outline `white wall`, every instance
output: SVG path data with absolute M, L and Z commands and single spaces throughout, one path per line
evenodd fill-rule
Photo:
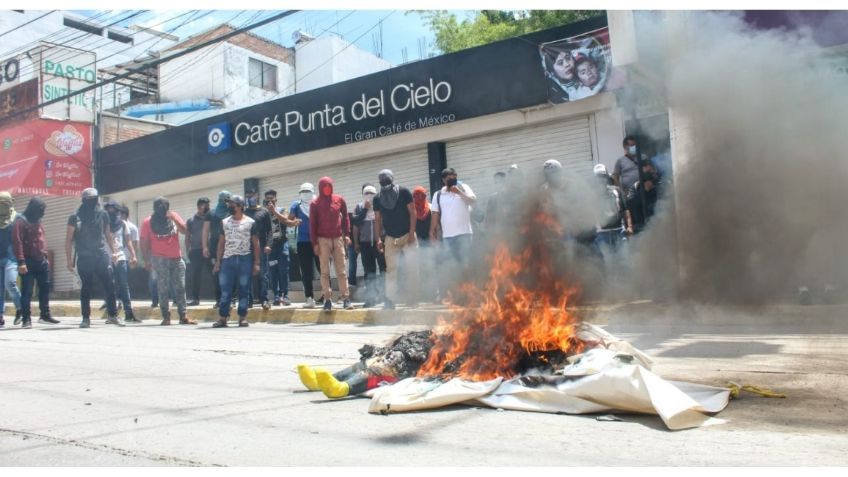
M 209 98 L 224 101 L 225 108 L 204 111 L 168 114 L 161 117 L 164 122 L 175 124 L 194 121 L 275 99 L 291 93 L 294 79 L 294 68 L 286 63 L 228 43 L 224 43 L 205 48 L 163 64 L 160 70 L 160 91 L 162 102 Z M 277 66 L 277 92 L 249 86 L 249 61 L 250 57 Z
M 624 152 L 621 145 L 624 137 L 624 124 L 623 111 L 619 108 L 610 108 L 597 111 L 594 116 L 594 127 L 596 132 L 595 141 L 597 155 L 596 162 L 606 165 L 607 169 L 611 174 L 617 159 L 622 156 Z
M 337 37 L 330 36 L 301 43 L 295 46 L 296 84 L 296 92 L 302 92 L 391 68 L 391 63 L 355 46 L 348 43 Z

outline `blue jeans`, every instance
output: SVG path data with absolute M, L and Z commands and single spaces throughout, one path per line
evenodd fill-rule
M 449 252 L 457 262 L 465 266 L 467 264 L 471 254 L 472 236 L 471 234 L 464 234 L 453 237 L 445 238 L 443 240 L 448 249 Z
M 222 261 L 219 274 L 219 282 L 221 289 L 221 298 L 219 306 L 219 316 L 223 318 L 229 318 L 233 290 L 236 283 L 238 284 L 240 292 L 237 313 L 240 318 L 247 316 L 249 298 L 247 293 L 242 293 L 241 290 L 248 290 L 250 286 L 253 264 L 253 257 L 250 253 L 246 255 L 236 255 L 225 258 Z
M 621 235 L 621 230 L 610 230 L 608 231 L 602 231 L 598 232 L 593 242 L 593 246 L 600 255 L 604 255 L 609 251 L 614 251 L 617 249 Z
M 115 287 L 117 296 L 123 304 L 125 312 L 131 311 L 131 302 L 128 278 L 128 263 L 125 259 L 114 265 Z
M 18 270 L 17 272 L 18 262 L 12 258 L 7 258 L 5 259 L 0 259 L 0 280 L 3 284 L 0 290 L 0 315 L 1 317 L 5 309 L 5 292 L 8 291 L 17 310 L 21 308 L 21 295 L 17 285 Z
M 288 241 L 284 241 L 281 246 L 273 249 L 270 255 L 269 262 L 276 262 L 276 264 L 270 266 L 270 287 L 274 294 L 274 298 L 278 299 L 284 296 L 288 296 L 289 286 L 290 250 Z
M 27 267 L 27 273 L 22 276 L 21 299 L 21 304 L 22 318 L 26 320 L 31 320 L 31 300 L 34 287 L 37 282 L 38 287 L 38 296 L 40 312 L 40 316 L 45 316 L 50 313 L 49 302 L 50 283 L 49 278 L 49 262 L 45 259 L 37 260 L 28 258 L 24 261 Z

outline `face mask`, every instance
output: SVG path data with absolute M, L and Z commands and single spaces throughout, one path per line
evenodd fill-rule
M 167 212 L 169 207 L 163 204 L 155 204 L 154 207 L 154 215 L 160 216 L 164 216 Z
M 636 146 L 634 145 L 632 145 L 628 147 L 628 153 L 631 155 L 635 155 L 637 151 L 636 150 Z
M 227 208 L 230 215 L 234 215 L 236 211 L 236 207 L 234 206 L 228 206 L 228 208 Z
M 98 199 L 97 198 L 94 198 L 90 199 L 84 199 L 82 200 L 82 204 L 84 208 L 91 209 L 95 208 L 98 203 Z
M 370 203 L 372 202 L 375 195 L 368 193 L 370 194 L 365 194 L 364 197 L 365 201 Z
M 389 178 L 383 178 L 385 179 L 380 179 L 379 183 L 383 188 L 391 186 L 393 183 L 391 179 Z
M 303 202 L 308 202 L 312 201 L 314 195 L 310 192 L 300 192 L 300 197 Z
M 249 208 L 253 208 L 256 207 L 257 203 L 257 201 L 256 197 L 250 197 L 246 199 L 246 203 Z
M 448 178 L 446 182 L 447 187 L 449 188 L 457 185 L 458 180 L 456 179 L 458 178 Z

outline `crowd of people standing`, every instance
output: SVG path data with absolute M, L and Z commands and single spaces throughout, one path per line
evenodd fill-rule
M 68 218 L 65 242 L 68 269 L 80 277 L 81 328 L 89 328 L 95 280 L 99 281 L 105 300 L 106 323 L 121 326 L 142 321 L 135 315 L 131 298 L 129 271 L 141 262 L 150 275 L 151 306 L 159 308 L 163 325 L 171 325 L 171 304 L 176 307 L 180 325 L 196 325 L 187 315 L 187 307 L 200 305 L 201 286 L 205 279 L 212 282 L 219 319 L 213 327 L 228 327 L 231 310 L 235 305 L 239 327 L 248 326 L 247 313 L 254 305 L 291 307 L 290 278 L 298 275 L 303 284 L 304 308 L 333 309 L 334 299 L 330 269 L 332 262 L 341 308 L 353 310 L 351 288 L 356 285 L 356 262 L 361 260 L 365 282 L 357 294 L 367 309 L 380 305 L 390 310 L 402 303 L 409 307 L 445 299 L 474 254 L 475 233 L 492 232 L 509 220 L 516 203 L 513 189 L 526 178 L 516 165 L 494 175 L 496 190 L 483 207 L 469 184 L 460 181 L 457 171 L 448 167 L 441 172 L 442 187 L 431 195 L 423 185 L 408 187 L 397 182 L 388 168 L 376 174 L 377 184 L 367 183 L 361 186 L 361 199 L 351 207 L 335 190 L 331 177 L 319 178 L 317 192 L 312 183 L 302 183 L 294 201 L 287 207 L 278 206 L 278 192 L 269 188 L 260 199 L 257 190 L 246 190 L 243 197 L 225 190 L 218 193 L 214 209 L 208 197 L 198 197 L 196 212 L 186 220 L 171 208 L 167 197 L 156 198 L 152 212 L 138 227 L 129 220 L 129 209 L 111 200 L 101 206 L 97 189 L 84 189 L 79 208 Z M 46 205 L 40 197 L 31 198 L 23 213 L 15 212 L 11 194 L 0 191 L 0 277 L 4 285 L 0 311 L 8 291 L 16 309 L 15 326 L 32 327 L 31 297 L 37 284 L 41 323 L 58 324 L 50 314 L 47 242 L 42 221 Z M 593 171 L 601 198 L 593 231 L 577 236 L 599 254 L 618 246 L 619 241 L 640 232 L 655 209 L 661 179 L 654 164 L 645 158 L 637 159 L 636 139 L 629 135 L 623 142 L 625 153 L 616 163 L 612 175 L 599 163 Z M 561 163 L 550 159 L 544 163 L 542 189 L 554 196 L 566 186 Z M 319 270 L 321 296 L 317 300 L 313 283 L 315 270 Z M 451 272 L 436 274 L 436 267 Z M 0 314 L 0 326 L 6 325 Z

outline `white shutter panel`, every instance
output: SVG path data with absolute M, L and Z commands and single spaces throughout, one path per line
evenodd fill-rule
M 66 268 L 67 258 L 65 251 L 65 241 L 68 217 L 75 212 L 81 202 L 80 197 L 50 196 L 41 196 L 46 205 L 45 215 L 42 221 L 45 230 L 45 234 L 48 250 L 53 252 L 53 263 L 50 264 L 53 276 L 53 291 L 70 291 L 80 288 L 74 275 Z M 33 196 L 29 195 L 14 196 L 15 209 L 17 213 L 22 213 Z

